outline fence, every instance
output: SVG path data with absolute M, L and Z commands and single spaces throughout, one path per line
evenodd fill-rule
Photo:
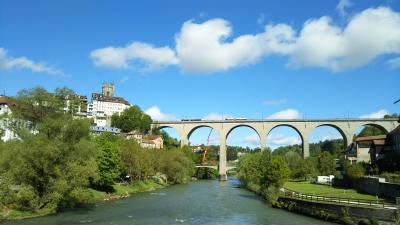
M 355 205 L 379 208 L 396 208 L 397 206 L 393 204 L 390 204 L 381 199 L 373 200 L 360 199 L 350 198 L 343 198 L 337 197 L 321 196 L 313 195 L 300 193 L 289 189 L 283 188 L 283 192 L 285 197 L 293 198 L 298 199 L 310 201 L 323 202 L 333 203 L 338 204 Z

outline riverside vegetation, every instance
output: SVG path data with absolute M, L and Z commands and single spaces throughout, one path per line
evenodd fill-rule
M 102 200 L 126 196 L 132 193 L 161 187 L 170 184 L 188 183 L 194 171 L 194 163 L 192 153 L 188 148 L 180 149 L 174 147 L 165 150 L 149 149 L 143 149 L 134 140 L 127 140 L 119 136 L 105 133 L 95 136 L 90 132 L 91 120 L 87 119 L 73 118 L 74 111 L 80 102 L 72 97 L 76 95 L 72 90 L 65 88 L 56 89 L 53 94 L 40 87 L 21 91 L 11 101 L 12 115 L 5 115 L 8 126 L 18 134 L 19 139 L 6 142 L 0 142 L 0 219 L 11 219 L 37 216 L 61 211 L 65 209 L 83 206 Z M 142 115 L 133 119 L 133 125 L 129 129 L 138 129 L 144 132 L 148 131 L 151 121 L 136 105 L 133 111 Z M 147 118 L 143 121 L 134 121 L 141 118 Z M 70 99 L 70 104 L 66 104 L 66 99 Z

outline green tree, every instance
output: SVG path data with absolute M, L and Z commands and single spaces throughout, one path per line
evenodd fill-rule
M 96 149 L 90 142 L 87 128 L 81 124 L 89 125 L 85 120 L 77 121 L 73 121 L 71 116 L 64 118 L 60 118 L 66 123 L 58 123 L 57 134 L 50 136 L 44 133 L 40 133 L 23 140 L 10 141 L 2 145 L 0 163 L 0 175 L 2 179 L 0 190 L 4 194 L 0 196 L 0 201 L 17 209 L 30 210 L 44 210 L 55 211 L 61 208 L 70 207 L 80 203 L 86 203 L 89 199 L 89 192 L 86 190 L 89 185 L 89 179 L 97 179 L 97 167 L 95 161 Z M 40 124 L 41 129 L 46 129 L 47 119 L 43 119 L 43 124 Z M 78 137 L 68 134 L 72 131 L 77 132 L 82 135 Z
M 114 135 L 110 133 L 104 133 L 98 136 L 97 136 L 95 140 L 95 144 L 97 148 L 99 153 L 96 161 L 98 166 L 99 175 L 99 179 L 93 183 L 96 188 L 102 190 L 110 192 L 115 191 L 112 187 L 116 179 L 120 176 L 121 172 L 120 161 L 121 163 L 120 153 L 121 137 Z
M 335 175 L 336 173 L 336 162 L 333 156 L 328 151 L 324 151 L 318 156 L 317 161 L 317 168 L 320 175 L 326 175 L 324 176 L 331 175 Z
M 313 178 L 318 174 L 316 167 L 316 163 L 315 159 L 311 157 L 304 159 L 300 157 L 290 166 L 291 173 L 291 177 L 295 179 L 301 179 L 305 180 Z
M 131 106 L 123 111 L 121 115 L 115 114 L 112 117 L 112 126 L 120 128 L 123 132 L 129 132 L 133 130 L 137 130 L 144 133 L 148 132 L 150 129 L 152 121 L 150 116 L 146 114 L 137 106 Z
M 147 180 L 149 176 L 154 175 L 159 169 L 159 156 L 156 157 L 155 151 L 160 151 L 155 149 L 150 150 L 141 148 L 139 144 L 132 140 L 130 141 L 124 141 L 121 147 L 121 158 L 122 164 L 126 174 L 130 176 L 130 181 L 132 182 L 135 180 Z
M 345 174 L 348 179 L 352 180 L 356 180 L 362 177 L 365 173 L 365 169 L 362 164 L 358 163 L 357 164 L 345 165 Z
M 163 152 L 163 158 L 162 163 L 163 167 L 163 171 L 167 176 L 169 181 L 173 183 L 186 183 L 190 181 L 191 177 L 194 173 L 194 164 L 192 160 L 181 150 L 183 149 L 173 149 Z
M 385 132 L 381 129 L 375 126 L 370 125 L 366 125 L 357 136 L 358 137 L 374 136 L 379 135 L 385 134 Z

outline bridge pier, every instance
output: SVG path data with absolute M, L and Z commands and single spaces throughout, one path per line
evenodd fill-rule
M 227 180 L 226 165 L 226 145 L 226 141 L 225 136 L 221 136 L 223 137 L 220 137 L 220 142 L 219 159 L 219 167 L 218 165 L 219 179 L 221 181 L 225 181 Z

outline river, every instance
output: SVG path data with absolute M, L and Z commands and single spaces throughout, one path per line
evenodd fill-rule
M 238 188 L 238 180 L 231 178 L 226 182 L 222 182 L 211 180 L 204 180 L 192 182 L 187 185 L 176 185 L 150 192 L 135 194 L 128 198 L 108 202 L 100 203 L 89 209 L 79 209 L 48 216 L 18 221 L 10 221 L 3 223 L 9 225 L 82 225 L 86 224 L 101 225 L 141 225 L 152 224 L 156 225 L 167 224 L 194 224 L 198 225 L 213 224 L 255 224 L 298 225 L 331 224 L 323 221 L 277 209 L 271 207 L 254 194 L 244 189 Z

